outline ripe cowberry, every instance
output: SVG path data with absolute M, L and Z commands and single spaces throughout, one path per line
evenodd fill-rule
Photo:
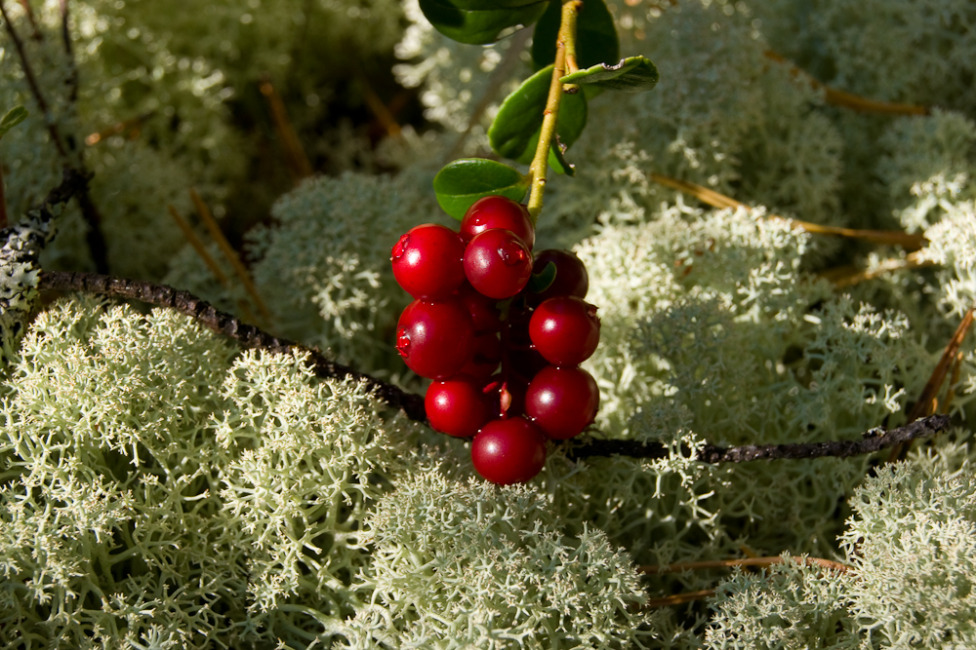
M 496 332 L 502 327 L 501 315 L 496 305 L 497 300 L 488 297 L 474 290 L 469 283 L 464 283 L 459 292 L 459 298 L 469 311 L 473 321 L 475 332 Z
M 528 386 L 525 398 L 525 412 L 532 422 L 541 428 L 549 438 L 562 440 L 571 438 L 579 434 L 594 420 L 599 404 L 599 390 L 593 377 L 586 371 L 577 367 L 558 368 L 553 366 L 549 366 L 539 371 Z
M 465 281 L 462 259 L 464 252 L 464 244 L 459 235 L 449 228 L 436 224 L 422 224 L 411 229 L 401 237 L 392 249 L 391 259 L 394 276 L 399 285 L 414 298 L 429 300 L 440 300 L 450 297 Z
M 486 296 L 500 300 L 516 295 L 526 286 L 532 271 L 532 257 L 524 242 L 510 230 L 492 229 L 480 233 L 469 242 L 464 254 L 463 261 L 464 273 L 474 289 Z
M 470 377 L 459 375 L 444 381 L 434 382 L 428 387 L 425 397 L 425 410 L 431 428 L 451 436 L 460 437 L 473 437 L 489 419 L 488 401 L 481 389 L 480 384 Z
M 401 314 L 397 327 L 397 349 L 407 366 L 420 376 L 433 379 L 444 379 L 457 373 L 472 357 L 474 350 L 474 333 L 470 315 L 459 301 L 441 302 L 437 303 L 415 300 Z
M 534 228 L 530 219 L 527 207 L 511 199 L 501 196 L 488 196 L 480 199 L 470 206 L 463 217 L 460 227 L 460 235 L 466 243 L 482 232 L 491 229 L 504 229 L 509 230 L 516 234 L 526 245 L 531 250 L 534 244 L 535 238 Z
M 532 303 L 537 304 L 549 298 L 561 296 L 574 296 L 580 298 L 585 298 L 589 287 L 588 274 L 581 260 L 571 252 L 563 250 L 549 249 L 538 252 L 534 256 L 533 273 L 538 274 L 542 272 L 550 262 L 554 264 L 556 273 L 552 283 L 549 287 L 536 294 L 528 294 Z
M 529 324 L 529 334 L 535 349 L 550 363 L 557 366 L 575 366 L 589 357 L 595 350 L 599 341 L 600 322 L 596 314 L 596 307 L 579 298 L 569 296 L 552 298 L 541 303 L 534 311 Z
M 471 452 L 474 468 L 486 480 L 502 485 L 528 481 L 538 474 L 546 460 L 546 437 L 539 428 L 521 417 L 507 419 L 490 421 L 480 430 L 473 440 Z

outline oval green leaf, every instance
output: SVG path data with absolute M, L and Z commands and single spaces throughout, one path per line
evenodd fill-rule
M 469 206 L 482 197 L 492 195 L 501 195 L 520 202 L 527 192 L 529 179 L 517 170 L 505 164 L 490 160 L 478 158 L 456 160 L 441 169 L 434 178 L 433 185 L 438 202 L 443 210 L 455 219 L 462 219 Z
M 453 40 L 468 44 L 486 44 L 495 42 L 505 30 L 521 25 L 526 26 L 533 24 L 545 12 L 550 0 L 452 0 L 419 0 L 420 8 L 429 22 L 439 31 Z
M 550 260 L 540 272 L 532 274 L 526 286 L 526 290 L 531 293 L 540 294 L 549 288 L 554 282 L 557 272 L 557 266 Z
M 553 67 L 551 65 L 535 73 L 505 99 L 488 131 L 489 142 L 493 150 L 501 156 L 525 163 L 531 162 L 540 135 Z M 562 145 L 568 148 L 577 140 L 586 124 L 587 114 L 587 105 L 584 93 L 565 93 L 561 98 L 556 131 Z
M 576 45 L 577 65 L 582 68 L 608 62 L 616 62 L 619 58 L 619 41 L 613 17 L 603 0 L 585 0 L 577 16 L 577 30 Z M 531 54 L 536 70 L 552 63 L 555 59 L 556 43 L 561 17 L 560 2 L 553 2 L 538 21 L 534 33 Z
M 560 79 L 565 84 L 588 85 L 602 89 L 621 90 L 634 92 L 650 90 L 657 84 L 659 77 L 656 66 L 648 59 L 642 56 L 636 56 L 623 59 L 615 65 L 601 64 L 564 76 Z
M 16 125 L 24 121 L 28 116 L 28 111 L 22 106 L 16 106 L 8 111 L 0 120 L 0 138 Z

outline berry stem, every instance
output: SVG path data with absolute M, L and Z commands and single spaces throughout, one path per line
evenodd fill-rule
M 582 0 L 563 0 L 560 27 L 557 38 L 554 67 L 538 143 L 529 171 L 530 179 L 530 195 L 527 206 L 534 226 L 542 208 L 544 191 L 548 166 L 548 156 L 556 130 L 559 107 L 564 88 L 560 79 L 566 74 L 567 54 L 572 52 L 575 66 L 575 57 L 576 19 Z

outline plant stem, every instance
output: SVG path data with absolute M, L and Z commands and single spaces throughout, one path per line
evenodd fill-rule
M 581 0 L 563 0 L 560 28 L 557 36 L 556 53 L 550 86 L 538 143 L 529 171 L 530 179 L 530 195 L 527 207 L 534 225 L 542 208 L 544 191 L 548 166 L 549 151 L 555 134 L 560 102 L 564 88 L 560 80 L 566 73 L 567 50 L 575 53 L 576 20 Z

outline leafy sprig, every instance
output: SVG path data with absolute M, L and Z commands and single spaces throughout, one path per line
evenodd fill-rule
M 565 158 L 566 151 L 578 139 L 587 123 L 587 102 L 606 90 L 643 91 L 652 89 L 658 81 L 658 71 L 650 60 L 640 55 L 619 59 L 619 42 L 613 18 L 603 0 L 550 0 L 546 2 L 527 0 L 504 0 L 496 3 L 483 0 L 421 0 L 420 7 L 435 29 L 461 43 L 488 44 L 505 37 L 515 28 L 535 25 L 531 53 L 536 72 L 527 77 L 503 102 L 488 131 L 489 144 L 497 156 L 530 166 L 525 174 L 509 164 L 478 158 L 459 159 L 446 165 L 435 178 L 434 189 L 442 209 L 458 220 L 475 200 L 490 195 L 502 195 L 521 201 L 528 192 L 527 205 L 534 221 L 542 209 L 548 169 L 572 176 L 576 167 Z

